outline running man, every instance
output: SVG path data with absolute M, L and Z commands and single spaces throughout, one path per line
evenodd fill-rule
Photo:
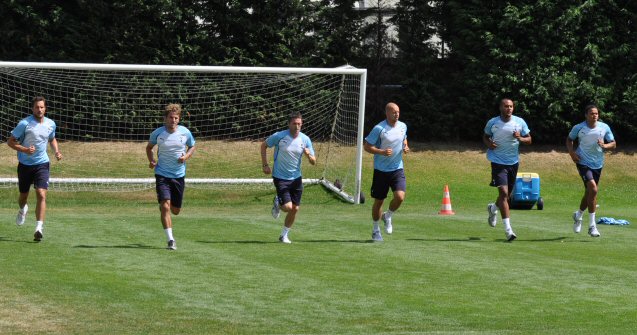
M 604 154 L 604 150 L 611 150 L 616 148 L 616 143 L 612 132 L 609 126 L 603 122 L 599 120 L 599 112 L 597 106 L 593 105 L 589 105 L 585 107 L 585 121 L 574 126 L 570 132 L 566 140 L 566 145 L 571 158 L 575 163 L 584 184 L 585 190 L 579 206 L 579 209 L 573 213 L 573 218 L 574 222 L 573 229 L 575 233 L 579 233 L 581 229 L 583 212 L 588 208 L 589 216 L 589 225 L 588 234 L 593 237 L 599 237 L 600 234 L 596 226 L 596 214 L 598 187 L 605 159 Z M 577 150 L 575 149 L 574 142 L 578 142 Z
M 373 223 L 372 240 L 378 242 L 383 241 L 379 226 L 379 219 L 383 220 L 386 233 L 391 235 L 393 231 L 392 222 L 392 215 L 398 210 L 405 198 L 406 186 L 406 180 L 404 172 L 403 155 L 410 151 L 407 140 L 407 125 L 399 120 L 401 110 L 396 103 L 390 102 L 385 107 L 386 119 L 375 126 L 365 139 L 364 146 L 365 151 L 374 155 L 374 168 L 371 195 L 374 199 L 374 203 L 372 207 L 372 217 Z M 393 198 L 387 211 L 383 212 L 382 207 L 388 193 L 390 187 L 393 193 Z
M 307 156 L 309 163 L 315 166 L 316 162 L 315 153 L 310 138 L 301 131 L 303 121 L 300 113 L 292 113 L 289 118 L 289 129 L 277 132 L 270 136 L 261 144 L 260 149 L 262 165 L 262 171 L 266 174 L 272 174 L 274 183 L 277 193 L 273 200 L 272 217 L 278 218 L 281 210 L 287 213 L 281 233 L 279 237 L 279 241 L 287 244 L 291 243 L 288 234 L 294 222 L 300 207 L 303 190 L 301 167 L 303 155 Z M 267 156 L 267 148 L 274 147 L 274 170 L 269 167 Z
M 156 181 L 156 190 L 161 214 L 161 220 L 167 239 L 167 249 L 176 251 L 176 243 L 173 235 L 171 214 L 178 215 L 181 210 L 185 188 L 186 161 L 191 158 L 195 150 L 195 139 L 187 128 L 179 125 L 182 110 L 180 104 L 169 104 L 165 107 L 164 116 L 164 126 L 158 128 L 151 133 L 149 141 L 146 147 L 146 152 L 149 163 L 149 168 L 154 168 Z M 153 149 L 157 144 L 157 160 L 154 159 Z
M 34 185 L 36 193 L 36 226 L 34 234 L 34 241 L 38 242 L 42 241 L 46 207 L 46 197 L 49 183 L 50 171 L 50 162 L 47 152 L 47 142 L 49 144 L 59 162 L 63 157 L 59 150 L 58 143 L 55 137 L 56 123 L 45 116 L 46 112 L 46 101 L 44 97 L 38 96 L 33 99 L 32 110 L 32 115 L 20 121 L 12 131 L 7 144 L 13 149 L 17 151 L 18 165 L 19 194 L 18 203 L 20 208 L 16 218 L 16 224 L 21 227 L 25 221 L 28 209 L 27 199 L 28 199 L 30 186 Z
M 508 98 L 503 98 L 499 104 L 500 115 L 489 120 L 484 128 L 483 141 L 488 148 L 487 157 L 491 164 L 491 171 L 492 179 L 490 185 L 498 188 L 498 196 L 496 202 L 487 205 L 488 217 L 488 222 L 491 227 L 495 227 L 497 223 L 497 211 L 500 210 L 505 232 L 506 240 L 510 242 L 518 238 L 511 227 L 510 218 L 510 195 L 515 185 L 519 163 L 519 143 L 528 145 L 532 143 L 530 131 L 525 121 L 521 117 L 513 116 L 514 102 Z

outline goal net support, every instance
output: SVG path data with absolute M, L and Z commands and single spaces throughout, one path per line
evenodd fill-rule
M 64 160 L 51 162 L 51 187 L 63 190 L 135 190 L 154 186 L 154 173 L 148 166 L 145 149 L 150 133 L 163 124 L 163 109 L 167 103 L 180 103 L 183 109 L 181 124 L 190 129 L 196 140 L 197 152 L 188 162 L 186 182 L 195 187 L 213 187 L 217 185 L 265 185 L 272 188 L 271 176 L 263 175 L 259 151 L 261 142 L 275 132 L 288 128 L 288 115 L 293 112 L 301 112 L 303 119 L 302 132 L 311 138 L 316 152 L 317 166 L 304 162 L 302 174 L 305 182 L 321 184 L 349 202 L 358 203 L 360 199 L 366 70 L 345 66 L 337 68 L 304 68 L 136 65 L 9 62 L 0 62 L 0 142 L 6 142 L 12 130 L 20 120 L 30 115 L 33 96 L 44 96 L 47 100 L 47 116 L 57 123 L 56 134 Z M 5 144 L 0 147 L 0 186 L 16 187 L 17 154 Z M 272 153 L 269 149 L 268 157 L 272 165 Z

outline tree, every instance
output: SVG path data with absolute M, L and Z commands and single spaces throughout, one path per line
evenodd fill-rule
M 413 127 L 410 136 L 414 138 L 425 139 L 439 139 L 441 134 L 448 138 L 457 138 L 453 121 L 454 116 L 452 104 L 448 102 L 445 90 L 447 72 L 443 49 L 437 39 L 437 33 L 440 29 L 441 8 L 437 2 L 412 0 L 402 0 L 396 8 L 396 15 L 391 19 L 397 28 L 397 39 L 395 44 L 398 51 L 396 65 L 396 71 L 400 76 L 401 89 L 400 98 L 403 109 L 410 111 L 407 120 L 418 127 Z
M 613 110 L 614 101 L 626 101 L 619 98 L 617 92 L 624 92 L 623 84 L 618 85 L 610 73 L 627 74 L 616 67 L 628 65 L 628 69 L 634 73 L 635 67 L 633 60 L 618 62 L 619 58 L 629 55 L 631 39 L 623 36 L 634 27 L 634 9 L 618 5 L 612 1 L 568 1 L 541 0 L 537 1 L 446 1 L 446 10 L 454 15 L 444 32 L 449 40 L 452 52 L 451 60 L 457 62 L 462 74 L 452 81 L 464 83 L 459 108 L 478 110 L 477 115 L 482 115 L 484 119 L 496 113 L 495 105 L 501 97 L 508 96 L 517 101 L 517 113 L 526 118 L 534 132 L 534 142 L 561 143 L 573 122 L 582 120 L 581 107 L 590 102 L 597 102 L 606 112 L 603 117 L 613 123 L 617 118 Z M 478 138 L 480 132 L 475 132 L 472 137 Z M 624 108 L 633 108 L 627 103 Z M 618 52 L 617 45 L 623 46 Z
M 223 64 L 239 65 L 300 66 L 309 62 L 313 48 L 313 44 L 309 35 L 311 28 L 311 0 L 260 1 L 256 0 L 237 0 L 233 1 L 209 1 L 204 4 L 201 16 L 206 34 L 216 49 L 205 49 L 215 55 L 214 59 Z
M 196 7 L 188 1 L 178 0 L 146 1 L 141 0 L 95 1 L 69 1 L 65 2 L 43 0 L 39 1 L 3 1 L 3 11 L 0 15 L 0 30 L 7 32 L 7 38 L 0 48 L 0 54 L 4 60 L 78 62 L 89 62 L 170 64 L 197 63 L 200 37 L 197 33 Z
M 389 7 L 389 1 L 385 0 L 376 0 L 374 3 L 377 7 L 372 7 L 362 12 L 363 18 L 363 22 L 360 31 L 362 41 L 361 54 L 364 55 L 359 61 L 360 67 L 368 69 L 366 113 L 366 123 L 369 127 L 384 118 L 384 106 L 390 100 L 395 100 L 395 96 L 392 91 L 386 89 L 388 84 L 395 82 L 396 76 L 392 62 L 396 51 L 393 42 L 394 36 L 392 36 L 388 19 L 393 13 L 393 9 Z
M 323 0 L 315 2 L 313 11 L 315 16 L 312 26 L 311 38 L 315 42 L 311 62 L 311 66 L 324 66 L 333 67 L 348 64 L 352 64 L 361 59 L 361 38 L 359 34 L 361 27 L 361 19 L 360 15 L 354 8 L 355 0 Z

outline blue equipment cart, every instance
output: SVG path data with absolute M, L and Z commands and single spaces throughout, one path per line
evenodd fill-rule
M 537 209 L 542 210 L 544 206 L 544 202 L 540 194 L 540 179 L 538 173 L 518 172 L 516 178 L 515 186 L 510 198 L 510 207 L 514 209 L 532 209 L 537 203 Z

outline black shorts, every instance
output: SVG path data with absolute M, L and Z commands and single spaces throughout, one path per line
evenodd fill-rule
M 50 173 L 50 162 L 36 165 L 25 165 L 19 162 L 17 169 L 18 175 L 19 193 L 28 193 L 31 185 L 34 185 L 34 189 L 48 189 Z
M 156 189 L 158 201 L 160 203 L 165 200 L 170 200 L 171 204 L 171 207 L 180 208 L 182 205 L 185 187 L 185 177 L 177 178 L 170 178 L 158 175 L 155 175 L 156 179 Z
M 602 169 L 594 169 L 590 168 L 587 166 L 579 164 L 576 164 L 579 173 L 584 183 L 585 188 L 586 187 L 586 183 L 591 180 L 594 180 L 596 184 L 599 184 L 599 182 L 601 175 Z
M 491 171 L 492 179 L 490 185 L 494 187 L 507 186 L 511 190 L 515 185 L 519 164 L 519 163 L 511 165 L 504 165 L 491 162 L 491 166 L 492 172 Z
M 385 172 L 375 169 L 374 168 L 373 179 L 370 194 L 375 199 L 382 200 L 386 198 L 390 187 L 393 192 L 398 191 L 406 191 L 406 178 L 404 173 L 404 169 L 400 169 L 393 171 L 389 172 Z
M 292 180 L 286 180 L 273 177 L 273 182 L 276 189 L 280 204 L 284 204 L 290 202 L 297 206 L 301 204 L 301 200 L 303 191 L 303 186 L 302 177 Z

